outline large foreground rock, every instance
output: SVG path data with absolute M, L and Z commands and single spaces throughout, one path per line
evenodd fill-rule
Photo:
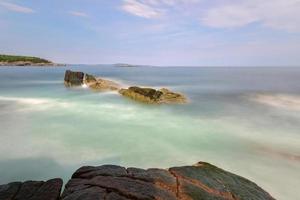
M 228 172 L 207 163 L 201 162 L 194 166 L 176 167 L 166 170 L 162 169 L 150 169 L 146 170 L 135 168 L 126 168 L 118 166 L 108 165 L 97 167 L 83 167 L 79 169 L 73 174 L 72 179 L 68 182 L 62 195 L 62 200 L 127 200 L 131 199 L 150 200 L 154 199 L 161 200 L 231 200 L 270 200 L 274 199 L 266 192 L 254 183 L 244 178 Z
M 123 89 L 119 90 L 119 93 L 134 100 L 141 102 L 148 103 L 158 103 L 156 104 L 165 103 L 186 103 L 186 99 L 184 95 L 177 93 L 171 91 L 165 88 L 158 90 L 151 88 L 145 88 L 139 87 L 133 86 L 135 87 L 130 87 L 127 89 Z
M 168 169 L 151 169 L 127 168 L 111 165 L 107 165 L 96 167 L 87 166 L 81 168 L 76 171 L 66 185 L 61 195 L 62 179 L 53 179 L 45 182 L 37 181 L 16 182 L 4 185 L 0 185 L 0 200 L 96 200 L 273 200 L 274 198 L 261 188 L 254 183 L 244 178 L 226 171 L 204 162 L 200 162 L 193 166 L 175 167 Z
M 45 182 L 41 181 L 28 181 L 21 183 L 23 182 L 15 182 L 8 184 L 4 185 L 0 185 L 0 200 L 59 200 L 60 198 L 61 191 L 62 185 L 63 183 L 61 179 L 53 179 Z

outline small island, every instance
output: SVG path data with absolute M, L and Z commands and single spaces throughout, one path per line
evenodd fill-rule
M 115 63 L 117 64 L 113 64 L 113 66 L 118 67 L 138 67 L 138 65 L 129 64 L 125 63 Z
M 27 56 L 8 55 L 6 55 L 0 54 L 0 66 L 65 66 L 64 64 L 60 64 L 54 63 L 48 60 L 42 58 Z

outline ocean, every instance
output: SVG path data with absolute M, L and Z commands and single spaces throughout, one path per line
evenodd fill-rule
M 64 67 L 0 67 L 0 184 L 16 181 L 31 180 L 44 180 L 57 177 L 64 178 L 65 183 L 76 169 L 84 165 L 114 164 L 129 167 L 140 167 L 144 168 L 157 167 L 167 168 L 174 166 L 191 165 L 203 160 L 253 181 L 279 199 L 300 200 L 300 68 L 294 67 L 116 67 L 112 65 L 71 65 Z M 150 105 L 138 103 L 121 96 L 116 92 L 97 92 L 84 88 L 66 88 L 63 82 L 65 69 L 78 70 L 118 82 L 124 87 L 133 86 L 147 86 L 157 88 L 165 87 L 184 94 L 188 97 L 190 103 L 183 105 Z

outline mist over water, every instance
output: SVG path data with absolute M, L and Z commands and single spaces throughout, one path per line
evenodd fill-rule
M 241 68 L 198 68 L 176 67 L 164 68 L 148 67 L 125 68 L 109 66 L 73 66 L 57 68 L 4 67 L 0 69 L 0 184 L 20 180 L 36 180 L 62 177 L 67 181 L 74 171 L 82 165 L 92 165 L 113 164 L 146 168 L 151 167 L 167 167 L 193 164 L 199 161 L 206 161 L 250 179 L 279 199 L 300 199 L 299 189 L 300 177 L 300 68 Z M 128 100 L 113 92 L 99 93 L 84 88 L 68 89 L 63 84 L 64 73 L 67 68 L 81 71 L 117 81 L 124 85 L 138 85 L 169 88 L 187 95 L 191 103 L 184 105 L 145 105 Z

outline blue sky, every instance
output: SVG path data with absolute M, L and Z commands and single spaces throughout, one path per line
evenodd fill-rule
M 0 0 L 0 53 L 10 54 L 31 55 L 48 58 L 56 62 L 93 64 L 100 63 L 124 63 L 168 66 L 172 65 L 207 66 L 266 66 L 284 66 L 293 65 L 300 66 L 300 0 L 194 0 L 47 0 Z

